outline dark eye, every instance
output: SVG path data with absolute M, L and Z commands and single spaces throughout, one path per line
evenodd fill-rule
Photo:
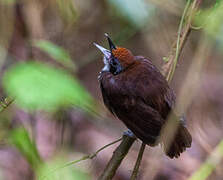
M 119 74 L 122 70 L 122 68 L 118 60 L 119 59 L 113 58 L 111 60 L 110 68 L 110 72 L 114 74 L 115 75 Z
M 115 58 L 112 59 L 112 64 L 113 66 L 117 66 L 119 64 L 117 59 Z

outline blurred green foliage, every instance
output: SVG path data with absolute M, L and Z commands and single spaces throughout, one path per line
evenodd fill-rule
M 223 47 L 223 20 L 222 22 L 223 16 L 223 1 L 221 0 L 217 0 L 214 6 L 210 8 L 199 11 L 195 17 L 195 24 L 198 26 L 202 27 L 206 33 L 208 35 L 215 40 Z
M 62 106 L 73 105 L 77 107 L 81 108 L 87 111 L 93 109 L 93 99 L 76 78 L 72 76 L 65 71 L 39 62 L 30 61 L 30 62 L 17 63 L 12 67 L 4 74 L 3 81 L 3 85 L 7 93 L 11 96 L 16 98 L 16 103 L 21 107 L 28 110 L 38 110 L 40 109 L 49 111 L 56 110 Z
M 30 138 L 29 134 L 27 130 L 23 128 L 16 128 L 18 129 L 14 129 L 10 134 L 9 139 L 9 143 L 15 146 L 17 149 L 26 159 L 33 168 L 37 168 L 40 164 L 41 166 L 42 161 L 38 152 L 35 142 L 33 142 Z
M 117 8 L 117 14 L 123 17 L 127 20 L 133 25 L 139 28 L 143 26 L 148 23 L 148 19 L 155 9 L 152 5 L 147 3 L 143 0 L 136 0 L 132 1 L 126 0 L 109 0 L 109 2 L 116 10 Z
M 73 0 L 66 0 L 66 2 L 63 1 L 65 0 L 56 0 L 55 2 L 57 3 L 58 9 L 61 16 L 65 22 L 70 23 L 75 22 L 78 16 L 77 9 L 76 11 L 75 5 Z
M 39 180 L 58 180 L 62 179 L 71 180 L 90 180 L 89 175 L 86 173 L 78 169 L 73 168 L 72 166 L 64 168 L 63 166 L 65 162 L 60 159 L 57 156 L 57 159 L 46 163 L 42 161 L 38 152 L 35 142 L 31 140 L 31 139 L 27 130 L 23 128 L 18 128 L 13 130 L 10 134 L 8 140 L 11 145 L 15 146 L 18 151 L 23 155 L 35 171 Z
M 71 68 L 75 70 L 76 67 L 69 54 L 66 50 L 48 41 L 44 40 L 39 40 L 34 42 L 34 46 L 35 46 L 39 48 L 45 52 L 60 63 L 64 65 L 66 67 Z
M 15 98 L 15 103 L 25 110 L 33 111 L 36 110 L 55 111 L 64 106 L 74 106 L 82 109 L 88 112 L 94 111 L 94 100 L 81 84 L 75 76 L 60 68 L 36 61 L 30 61 L 28 62 L 16 63 L 6 71 L 3 77 L 3 86 L 9 96 Z M 44 176 L 45 174 L 49 174 L 45 179 L 51 180 L 52 179 L 62 179 L 89 180 L 89 175 L 81 171 L 71 167 L 63 168 L 64 162 L 60 161 L 47 163 L 42 161 L 36 146 L 35 141 L 32 141 L 27 130 L 24 128 L 19 128 L 10 131 L 8 140 L 10 144 L 16 147 L 16 148 L 25 158 L 39 178 Z M 34 42 L 34 46 L 38 47 L 60 63 L 66 67 L 74 69 L 75 65 L 71 59 L 67 51 L 60 47 L 48 41 L 39 40 Z M 55 167 L 62 167 L 53 172 L 52 171 Z
M 0 0 L 0 3 L 5 4 L 12 4 L 16 3 L 16 0 Z

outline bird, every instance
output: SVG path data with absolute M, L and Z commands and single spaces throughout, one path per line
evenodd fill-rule
M 99 74 L 98 78 L 104 104 L 113 115 L 123 122 L 133 135 L 140 139 L 144 143 L 152 147 L 161 144 L 166 155 L 171 158 L 178 158 L 182 152 L 184 152 L 187 148 L 191 147 L 192 137 L 185 125 L 185 118 L 178 117 L 173 111 L 176 98 L 173 89 L 169 86 L 167 81 L 154 64 L 148 59 L 142 56 L 134 56 L 132 52 L 126 48 L 116 46 L 111 39 L 108 34 L 105 34 L 109 45 L 109 50 L 95 43 L 94 44 L 103 54 L 104 67 Z M 175 129 L 168 126 L 168 129 L 162 133 L 162 130 L 168 122 L 168 117 L 171 117 L 172 121 L 177 125 Z M 167 137 L 168 137 L 165 133 L 174 135 L 170 142 Z

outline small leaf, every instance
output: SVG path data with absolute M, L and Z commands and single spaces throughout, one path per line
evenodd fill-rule
M 164 62 L 168 62 L 169 60 L 167 57 L 163 57 L 163 60 Z
M 8 94 L 16 99 L 15 102 L 21 107 L 28 110 L 36 110 L 40 109 L 49 111 L 56 110 L 62 106 L 73 105 L 81 108 L 85 110 L 89 110 L 93 109 L 93 99 L 85 89 L 81 85 L 77 79 L 69 74 L 65 71 L 61 69 L 57 69 L 52 67 L 48 65 L 37 62 L 30 62 L 26 63 L 18 63 L 12 67 L 4 74 L 3 81 L 3 86 Z
M 15 146 L 18 150 L 27 160 L 33 167 L 38 167 L 41 163 L 41 159 L 38 152 L 36 145 L 34 142 L 32 142 L 26 129 L 22 128 L 18 128 L 18 129 L 13 130 L 10 135 L 9 140 L 10 143 Z
M 44 40 L 39 40 L 34 42 L 34 46 L 38 47 L 39 48 L 48 54 L 53 58 L 64 65 L 66 67 L 72 68 L 75 69 L 76 67 L 69 54 L 66 50 L 48 41 Z

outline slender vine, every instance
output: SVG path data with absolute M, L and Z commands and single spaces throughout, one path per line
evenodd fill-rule
M 48 177 L 50 173 L 51 174 L 53 173 L 57 170 L 62 169 L 75 164 L 85 160 L 91 159 L 95 158 L 98 154 L 100 152 L 106 148 L 122 140 L 122 138 L 120 138 L 116 140 L 106 145 L 105 145 L 92 154 L 88 155 L 86 155 L 77 160 L 75 160 L 68 162 L 61 166 L 54 169 L 48 173 L 48 174 L 41 177 L 40 180 L 42 180 Z
M 183 23 L 189 8 L 191 1 L 192 0 L 188 0 L 185 7 L 181 18 L 179 27 L 177 35 L 176 50 L 175 56 L 172 67 L 167 76 L 167 78 L 166 76 L 168 82 L 170 82 L 172 80 L 176 67 L 179 57 L 180 53 L 179 51 L 180 49 L 179 45 L 180 47 L 180 40 L 183 27 Z

